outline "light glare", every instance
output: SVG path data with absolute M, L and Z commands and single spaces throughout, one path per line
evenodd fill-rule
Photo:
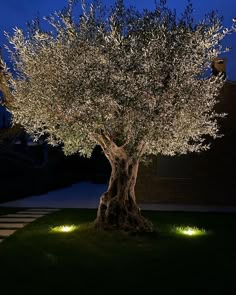
M 61 226 L 53 227 L 51 230 L 54 232 L 59 232 L 68 233 L 73 231 L 77 229 L 78 227 L 79 226 L 71 225 L 65 225 Z
M 175 227 L 174 232 L 181 235 L 192 236 L 197 236 L 206 235 L 206 231 L 204 229 L 200 229 L 196 227 Z

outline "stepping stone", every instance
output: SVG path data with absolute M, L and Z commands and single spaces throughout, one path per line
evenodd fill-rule
M 12 229 L 0 229 L 0 237 L 7 237 L 14 233 L 16 230 Z
M 0 229 L 5 228 L 9 229 L 12 228 L 19 229 L 17 228 L 22 228 L 27 224 L 17 223 L 0 223 Z
M 21 214 L 17 213 L 15 214 L 8 214 L 3 216 L 6 217 L 11 217 L 16 218 L 14 217 L 18 218 L 19 217 L 26 218 L 30 217 L 28 218 L 37 218 L 45 216 L 41 214 Z
M 2 222 L 17 223 L 17 222 L 24 223 L 28 223 L 33 221 L 37 219 L 38 218 L 14 218 L 0 217 L 0 223 Z
M 0 244 L 3 240 L 4 239 L 0 239 Z
M 30 212 L 33 211 L 31 212 L 35 211 L 39 211 L 54 212 L 58 211 L 61 209 L 50 208 L 52 209 L 46 208 L 33 208 L 26 210 Z
M 28 216 L 32 216 L 34 214 L 39 214 L 44 215 L 52 213 L 53 212 L 45 211 L 31 211 L 33 212 L 29 211 L 20 211 L 16 213 L 21 214 L 27 214 Z

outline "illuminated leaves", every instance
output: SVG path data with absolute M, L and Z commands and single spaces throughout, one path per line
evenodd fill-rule
M 78 152 L 89 157 L 97 141 L 97 135 L 106 134 L 116 145 L 125 145 L 126 151 L 131 155 L 140 155 L 138 148 L 141 142 L 146 142 L 142 153 L 171 155 L 204 150 L 208 148 L 203 139 L 206 134 L 216 138 L 218 132 L 217 121 L 218 114 L 212 112 L 217 101 L 217 97 L 224 81 L 221 76 L 211 78 L 209 72 L 212 58 L 219 55 L 223 50 L 219 42 L 228 34 L 234 31 L 234 26 L 230 29 L 223 28 L 219 18 L 214 14 L 195 24 L 191 17 L 191 9 L 187 8 L 184 19 L 177 21 L 174 13 L 161 4 L 152 13 L 146 10 L 142 13 L 132 9 L 125 8 L 122 1 L 118 1 L 115 7 L 104 16 L 101 7 L 95 5 L 88 7 L 82 1 L 83 13 L 78 24 L 73 20 L 73 1 L 70 1 L 68 9 L 47 18 L 52 27 L 52 32 L 45 32 L 38 26 L 26 33 L 19 29 L 15 29 L 13 36 L 8 38 L 14 48 L 11 52 L 18 75 L 16 79 L 11 81 L 15 102 L 13 113 L 15 122 L 23 125 L 27 131 L 37 137 L 47 134 L 50 144 L 63 143 L 66 154 Z

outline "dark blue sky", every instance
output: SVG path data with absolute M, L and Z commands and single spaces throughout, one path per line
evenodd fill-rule
M 26 22 L 31 20 L 38 14 L 42 17 L 50 14 L 56 10 L 59 10 L 65 6 L 68 0 L 1 0 L 0 7 L 0 46 L 7 42 L 4 36 L 4 31 L 11 32 L 13 27 L 25 28 Z M 224 25 L 230 26 L 232 18 L 236 16 L 236 0 L 192 0 L 195 10 L 195 15 L 197 19 L 201 18 L 205 13 L 213 9 L 218 11 L 224 18 Z M 224 56 L 228 58 L 227 71 L 229 80 L 236 80 L 236 34 L 229 36 L 225 42 L 228 46 L 233 47 L 232 51 Z M 125 0 L 125 3 L 134 5 L 139 8 L 152 8 L 154 5 L 152 0 Z M 175 8 L 178 12 L 182 12 L 187 2 L 186 0 L 169 0 L 168 2 L 170 7 Z M 103 0 L 108 5 L 114 2 L 111 0 Z

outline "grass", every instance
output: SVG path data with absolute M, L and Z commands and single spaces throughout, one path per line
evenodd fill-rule
M 0 292 L 7 295 L 20 294 L 84 294 L 142 294 L 200 294 L 214 295 L 221 294 L 227 295 L 236 294 L 235 276 L 236 258 L 236 221 L 235 214 L 176 213 L 146 212 L 142 213 L 151 220 L 159 231 L 159 236 L 131 236 L 126 233 L 97 231 L 93 229 L 92 221 L 96 214 L 96 210 L 76 209 L 65 209 L 39 219 L 20 230 L 0 244 Z M 206 231 L 206 235 L 193 237 L 181 235 L 173 231 L 173 228 L 186 226 L 200 228 Z M 74 225 L 79 227 L 71 232 L 52 232 L 52 228 L 62 225 Z

